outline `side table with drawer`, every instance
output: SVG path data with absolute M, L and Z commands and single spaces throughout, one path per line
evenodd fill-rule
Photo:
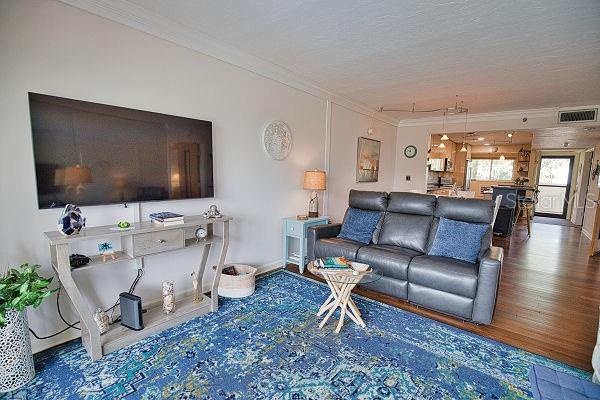
M 285 218 L 283 221 L 283 256 L 284 264 L 297 264 L 301 273 L 303 273 L 306 263 L 306 241 L 308 228 L 312 226 L 328 224 L 329 222 L 329 217 L 325 216 L 310 218 L 306 220 L 299 220 L 295 217 Z

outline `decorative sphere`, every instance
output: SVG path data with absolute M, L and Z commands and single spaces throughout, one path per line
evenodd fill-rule
M 67 204 L 63 212 L 58 220 L 58 224 L 57 224 L 59 232 L 65 236 L 69 236 L 73 234 L 79 233 L 84 226 L 85 228 L 85 219 L 82 214 L 80 208 L 71 204 Z

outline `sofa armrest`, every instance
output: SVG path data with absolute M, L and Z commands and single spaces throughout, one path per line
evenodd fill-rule
M 315 245 L 317 240 L 324 238 L 335 237 L 340 233 L 342 224 L 338 223 L 336 224 L 330 224 L 313 226 L 308 228 L 307 233 L 307 253 L 308 261 L 313 261 L 315 258 Z
M 481 260 L 479 265 L 477 293 L 474 302 L 472 318 L 473 322 L 489 325 L 491 323 L 496 303 L 498 287 L 500 279 L 503 260 L 503 249 L 499 247 L 491 246 Z

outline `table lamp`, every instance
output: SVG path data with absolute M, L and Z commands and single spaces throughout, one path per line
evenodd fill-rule
M 313 170 L 309 171 L 306 171 L 304 175 L 304 181 L 303 188 L 308 190 L 312 190 L 309 203 L 309 208 L 308 217 L 314 218 L 319 216 L 318 212 L 319 208 L 317 190 L 326 190 L 326 175 L 325 171 Z

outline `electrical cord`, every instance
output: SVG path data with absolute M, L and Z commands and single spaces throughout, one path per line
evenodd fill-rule
M 29 328 L 29 330 L 34 337 L 39 340 L 43 340 L 51 338 L 63 333 L 69 329 L 81 330 L 81 328 L 76 326 L 81 321 L 77 321 L 73 323 L 69 323 L 62 314 L 60 307 L 59 298 L 62 287 L 59 283 L 59 287 L 57 292 L 56 301 L 57 310 L 60 318 L 67 326 L 67 327 L 53 334 L 46 336 L 38 336 L 36 332 L 33 329 Z M 144 273 L 143 269 L 138 269 L 137 275 L 129 289 L 128 293 L 132 294 Z M 106 312 L 111 311 L 111 324 L 113 324 L 119 320 L 120 316 L 116 319 L 112 321 L 112 316 L 116 307 L 121 303 L 117 299 L 117 302 L 111 307 L 103 311 Z

